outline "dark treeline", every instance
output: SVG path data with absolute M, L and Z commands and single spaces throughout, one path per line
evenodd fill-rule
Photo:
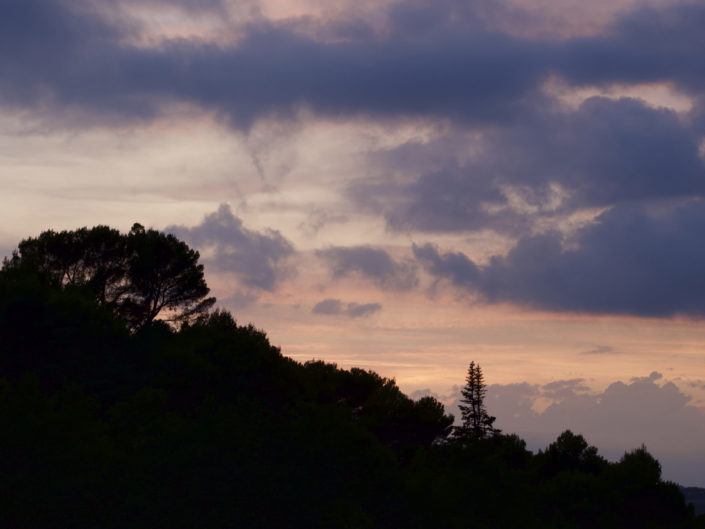
M 617 463 L 606 462 L 581 436 L 567 431 L 545 450 L 533 455 L 518 436 L 500 434 L 472 395 L 482 395 L 481 371 L 473 364 L 468 374 L 467 414 L 470 427 L 453 429 L 441 403 L 430 397 L 415 401 L 402 394 L 394 381 L 361 369 L 344 370 L 318 360 L 301 364 L 282 355 L 258 328 L 238 325 L 228 312 L 207 310 L 211 303 L 195 253 L 164 235 L 137 227 L 127 236 L 110 232 L 113 243 L 67 252 L 56 240 L 76 240 L 77 232 L 48 233 L 26 241 L 0 271 L 0 520 L 1 527 L 44 528 L 80 527 L 121 528 L 197 527 L 290 528 L 705 528 L 705 520 L 696 518 L 676 485 L 661 480 L 660 464 L 642 447 L 629 452 Z M 160 297 L 153 292 L 154 278 L 175 278 L 166 294 L 179 301 L 164 307 L 171 324 L 155 317 Z M 179 298 L 180 276 L 198 286 L 197 294 Z M 107 272 L 103 251 L 116 253 Z M 81 234 L 88 240 L 93 230 Z

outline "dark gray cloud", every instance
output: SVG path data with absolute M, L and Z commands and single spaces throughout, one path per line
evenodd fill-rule
M 672 79 L 694 91 L 701 90 L 705 77 L 701 47 L 705 5 L 678 6 L 658 12 L 639 11 L 624 18 L 608 33 L 587 39 L 551 40 L 542 41 L 518 38 L 485 28 L 481 18 L 476 16 L 471 4 L 452 1 L 434 3 L 398 2 L 387 15 L 391 25 L 386 35 L 364 30 L 359 21 L 351 26 L 338 20 L 332 24 L 347 36 L 322 41 L 305 34 L 292 21 L 276 24 L 261 20 L 243 29 L 244 37 L 234 45 L 219 45 L 187 40 L 172 40 L 150 48 L 133 46 L 127 43 L 142 30 L 137 22 L 116 16 L 108 9 L 119 1 L 73 2 L 62 0 L 39 0 L 32 2 L 0 1 L 0 92 L 5 102 L 45 112 L 83 110 L 111 125 L 120 115 L 126 119 L 151 119 L 175 101 L 184 101 L 214 110 L 233 125 L 245 127 L 262 115 L 288 116 L 302 104 L 323 115 L 414 116 L 441 116 L 461 122 L 512 123 L 521 121 L 542 99 L 538 88 L 548 75 L 559 74 L 578 84 Z M 183 2 L 176 4 L 185 9 L 219 9 L 219 2 Z
M 698 155 L 699 139 L 692 129 L 671 110 L 649 108 L 642 102 L 632 99 L 611 100 L 597 97 L 586 100 L 576 112 L 546 114 L 507 132 L 493 148 L 488 160 L 483 161 L 484 171 L 493 171 L 509 184 L 529 185 L 540 188 L 551 183 L 560 184 L 571 196 L 570 203 L 574 206 L 601 206 L 623 201 L 701 194 L 705 191 L 705 166 Z
M 0 91 L 5 102 L 31 107 L 43 103 L 45 111 L 74 107 L 109 116 L 124 115 L 142 119 L 154 117 L 166 103 L 177 100 L 190 102 L 216 110 L 234 126 L 246 126 L 259 116 L 273 114 L 287 116 L 304 103 L 320 113 L 338 115 L 342 113 L 388 115 L 463 114 L 481 120 L 497 115 L 512 117 L 512 103 L 534 87 L 540 71 L 535 68 L 530 45 L 504 35 L 455 31 L 432 39 L 413 39 L 406 36 L 383 40 L 321 42 L 299 34 L 294 27 L 261 22 L 250 27 L 242 40 L 229 47 L 182 40 L 166 42 L 153 49 L 126 45 L 126 38 L 139 34 L 140 26 L 132 21 L 105 16 L 104 9 L 80 9 L 83 4 L 49 0 L 27 3 L 2 0 L 3 20 L 0 24 Z
M 74 107 L 79 110 L 107 115 L 118 109 L 134 116 L 143 115 L 148 118 L 154 115 L 149 104 L 133 90 L 134 81 L 126 77 L 124 69 L 125 50 L 120 49 L 119 42 L 130 33 L 129 24 L 113 24 L 93 8 L 95 3 L 52 0 L 39 0 L 31 2 L 15 2 L 11 0 L 1 0 L 0 7 L 3 15 L 0 19 L 0 102 L 38 110 L 43 118 L 51 120 L 53 112 L 63 113 Z
M 378 156 L 375 161 L 383 171 L 379 178 L 356 183 L 351 189 L 352 197 L 363 207 L 384 215 L 392 228 L 421 230 L 431 232 L 476 230 L 486 228 L 516 235 L 530 228 L 532 219 L 563 214 L 585 207 L 602 207 L 624 202 L 704 195 L 705 191 L 705 165 L 699 153 L 701 134 L 672 110 L 650 108 L 645 103 L 632 99 L 613 100 L 595 97 L 587 100 L 575 111 L 556 110 L 535 113 L 512 126 L 492 131 L 479 152 L 461 165 L 454 160 L 454 153 L 462 150 L 453 134 L 445 139 L 452 147 L 445 147 L 442 140 L 431 144 L 407 144 Z M 523 199 L 528 208 L 522 211 L 510 208 L 507 192 L 512 192 Z M 400 167 L 404 168 L 414 176 L 403 178 L 389 178 L 386 174 Z M 420 175 L 414 165 L 423 167 Z
M 441 252 L 432 245 L 414 246 L 414 253 L 429 273 L 480 294 L 489 302 L 510 302 L 550 310 L 595 313 L 612 313 L 662 317 L 678 314 L 705 316 L 705 281 L 701 272 L 705 266 L 705 248 L 700 242 L 700 235 L 705 232 L 705 203 L 699 199 L 678 206 L 658 209 L 653 213 L 643 206 L 629 205 L 613 208 L 598 217 L 597 222 L 580 230 L 569 248 L 565 248 L 562 236 L 556 232 L 524 237 L 505 257 L 493 257 L 488 264 L 480 267 L 462 254 Z
M 501 215 L 485 209 L 484 204 L 506 206 L 506 199 L 496 182 L 491 176 L 477 173 L 467 166 L 463 167 L 450 163 L 444 167 L 422 174 L 416 178 L 398 179 L 389 178 L 385 175 L 378 179 L 358 182 L 351 186 L 351 195 L 357 204 L 367 210 L 384 215 L 389 227 L 395 230 L 417 230 L 433 232 L 464 231 L 492 228 L 498 231 L 512 231 L 523 216 L 505 210 Z M 426 147 L 419 147 L 423 152 Z
M 222 204 L 216 212 L 206 215 L 201 224 L 190 228 L 183 226 L 168 226 L 166 230 L 185 240 L 189 245 L 202 250 L 211 250 L 214 256 L 204 259 L 207 266 L 219 271 L 233 273 L 239 276 L 244 287 L 251 287 L 272 291 L 277 285 L 278 281 L 290 274 L 291 270 L 284 265 L 284 260 L 294 253 L 294 246 L 277 231 L 268 230 L 264 233 L 257 233 L 244 227 L 241 219 L 233 215 L 228 205 Z
M 431 275 L 438 278 L 445 278 L 450 280 L 452 284 L 469 288 L 474 288 L 480 278 L 481 272 L 477 265 L 464 254 L 460 252 L 448 252 L 441 255 L 435 246 L 428 244 L 418 247 L 415 243 L 412 248 L 414 256 L 420 261 Z
M 312 309 L 312 313 L 322 315 L 343 315 L 352 318 L 364 317 L 369 316 L 381 310 L 382 306 L 378 303 L 361 304 L 355 303 L 345 303 L 338 299 L 334 299 L 328 298 L 317 303 Z
M 705 89 L 705 59 L 699 50 L 705 47 L 705 36 L 702 31 L 705 20 L 705 7 L 701 2 L 681 3 L 665 8 L 645 7 L 630 13 L 616 21 L 607 33 L 598 36 L 573 40 L 560 50 L 559 68 L 562 74 L 578 84 L 594 84 L 620 82 L 631 83 L 665 81 L 674 81 L 684 88 L 697 93 Z
M 332 299 L 328 298 L 317 303 L 312 309 L 312 313 L 316 314 L 329 315 L 336 315 L 340 314 L 343 310 L 343 303 L 338 299 Z
M 393 290 L 407 290 L 416 286 L 418 282 L 414 262 L 396 261 L 385 251 L 367 246 L 356 246 L 354 247 L 333 247 L 315 252 L 318 256 L 327 262 L 334 278 L 339 279 L 349 275 L 356 275 L 370 280 L 382 288 Z

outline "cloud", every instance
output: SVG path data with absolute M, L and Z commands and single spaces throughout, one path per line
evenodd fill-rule
M 484 170 L 501 174 L 504 182 L 511 185 L 529 185 L 539 189 L 553 183 L 561 186 L 568 195 L 567 203 L 573 207 L 601 206 L 638 199 L 664 198 L 702 194 L 705 189 L 705 167 L 698 155 L 698 136 L 672 110 L 650 108 L 640 101 L 624 98 L 615 101 L 605 98 L 595 97 L 585 101 L 575 112 L 547 114 L 531 120 L 514 129 L 507 131 L 492 149 Z
M 355 246 L 353 247 L 334 247 L 317 251 L 316 255 L 327 262 L 335 279 L 339 279 L 351 275 L 356 275 L 370 280 L 383 289 L 396 290 L 408 290 L 415 287 L 418 281 L 414 264 L 406 261 L 400 262 L 393 260 L 386 251 L 366 246 Z
M 303 231 L 310 234 L 314 234 L 320 231 L 322 228 L 331 224 L 344 223 L 349 221 L 349 216 L 343 214 L 337 213 L 320 208 L 314 208 L 307 217 L 305 221 L 301 222 L 298 227 Z
M 382 305 L 378 303 L 359 304 L 353 303 L 349 303 L 346 311 L 349 316 L 354 318 L 368 316 L 377 312 L 381 310 Z
M 493 257 L 487 265 L 479 267 L 463 254 L 441 252 L 431 244 L 414 248 L 414 253 L 426 270 L 435 277 L 449 279 L 453 284 L 481 294 L 487 302 L 509 302 L 542 309 L 591 313 L 629 314 L 660 317 L 684 314 L 695 316 L 705 316 L 705 283 L 701 277 L 705 264 L 705 250 L 699 241 L 699 234 L 705 231 L 705 202 L 694 200 L 676 206 L 659 208 L 652 213 L 646 206 L 628 205 L 616 207 L 600 215 L 595 223 L 581 229 L 567 248 L 561 234 L 552 232 L 524 237 L 504 256 Z
M 526 439 L 532 449 L 542 448 L 554 440 L 565 428 L 583 434 L 590 443 L 598 447 L 601 454 L 616 460 L 625 451 L 638 447 L 643 443 L 663 463 L 665 479 L 674 479 L 685 485 L 700 483 L 705 469 L 702 448 L 705 444 L 705 417 L 698 408 L 690 405 L 691 399 L 670 381 L 664 381 L 660 373 L 654 372 L 647 377 L 633 377 L 630 383 L 614 382 L 603 391 L 595 393 L 586 388 L 582 380 L 557 381 L 541 386 L 527 383 L 489 386 L 485 400 L 489 413 L 497 417 L 497 426 L 507 432 L 515 432 Z M 551 404 L 540 414 L 532 406 L 540 399 L 548 399 Z M 448 409 L 454 410 L 457 402 Z
M 216 12 L 214 13 L 223 14 L 227 12 L 224 0 L 106 0 L 106 4 L 112 4 L 124 6 L 129 6 L 133 5 L 142 7 L 159 8 L 176 8 L 191 13 Z
M 615 100 L 593 96 L 575 110 L 542 106 L 518 118 L 511 126 L 499 127 L 479 140 L 469 137 L 462 143 L 463 134 L 456 129 L 430 143 L 412 142 L 376 154 L 371 161 L 380 176 L 355 183 L 349 188 L 352 199 L 366 209 L 385 216 L 388 226 L 397 230 L 416 230 L 429 232 L 466 231 L 488 229 L 516 236 L 530 232 L 534 222 L 568 215 L 586 208 L 599 208 L 639 200 L 671 199 L 705 195 L 705 167 L 701 152 L 702 132 L 670 109 L 649 107 L 645 102 L 627 98 Z M 394 173 L 403 173 L 401 177 L 389 178 Z
M 652 371 L 649 376 L 645 377 L 634 377 L 630 379 L 633 384 L 638 383 L 648 383 L 663 379 L 663 374 L 656 371 Z
M 214 109 L 234 126 L 246 127 L 259 117 L 273 114 L 291 116 L 303 103 L 321 114 L 423 114 L 439 112 L 447 115 L 462 108 L 465 115 L 486 116 L 493 112 L 510 116 L 507 103 L 535 84 L 532 79 L 536 74 L 527 45 L 504 35 L 475 36 L 457 31 L 451 36 L 416 41 L 405 36 L 383 42 L 378 40 L 322 42 L 298 33 L 295 27 L 262 21 L 247 28 L 244 37 L 234 45 L 222 46 L 189 40 L 164 41 L 156 47 L 133 47 L 126 42 L 140 32 L 139 24 L 60 0 L 42 0 L 28 4 L 3 0 L 1 6 L 5 15 L 0 25 L 4 53 L 0 51 L 0 89 L 6 102 L 29 108 L 43 102 L 45 112 L 52 106 L 55 112 L 82 109 L 116 118 L 148 119 L 160 114 L 164 105 L 176 100 Z M 436 82 L 427 69 L 431 66 L 444 82 Z
M 506 206 L 507 201 L 496 180 L 490 175 L 476 172 L 469 165 L 461 166 L 453 161 L 454 153 L 444 153 L 447 158 L 442 162 L 443 166 L 410 178 L 392 179 L 387 176 L 386 171 L 403 171 L 404 167 L 399 165 L 399 157 L 387 154 L 383 175 L 379 178 L 360 181 L 350 185 L 350 195 L 357 204 L 367 210 L 384 215 L 389 227 L 397 231 L 415 230 L 435 232 L 479 230 L 489 228 L 499 231 L 510 231 L 519 221 L 520 216 L 504 208 L 500 215 L 492 211 L 491 206 Z M 418 162 L 429 164 L 424 158 L 438 158 L 437 154 L 423 145 L 406 145 L 399 148 Z M 409 173 L 413 175 L 416 169 L 408 168 Z M 414 149 L 420 152 L 410 154 Z
M 596 348 L 589 350 L 583 351 L 578 354 L 582 355 L 599 355 L 612 354 L 616 354 L 616 351 L 610 346 L 597 346 Z
M 237 290 L 225 299 L 219 299 L 219 305 L 228 307 L 235 310 L 240 310 L 245 309 L 255 304 L 258 300 L 258 296 L 257 296 L 251 292 Z
M 72 106 L 80 109 L 103 112 L 117 108 L 134 115 L 143 111 L 148 117 L 153 115 L 148 106 L 136 99 L 121 68 L 122 57 L 117 44 L 129 34 L 129 28 L 122 24 L 115 24 L 102 17 L 88 2 L 66 2 L 55 0 L 38 0 L 34 2 L 17 2 L 2 0 L 0 4 L 3 14 L 0 23 L 0 102 L 21 107 L 39 109 L 46 116 L 53 110 L 60 113 Z
M 0 28 L 0 88 L 3 102 L 48 116 L 71 113 L 112 126 L 121 120 L 150 120 L 173 108 L 173 102 L 188 103 L 213 112 L 235 127 L 246 128 L 262 116 L 292 117 L 303 106 L 323 116 L 425 117 L 450 119 L 458 123 L 516 123 L 541 102 L 540 86 L 549 75 L 559 75 L 578 85 L 621 82 L 674 81 L 699 94 L 705 84 L 700 49 L 705 8 L 700 4 L 634 12 L 625 16 L 606 33 L 589 38 L 543 40 L 516 37 L 490 28 L 472 3 L 451 1 L 433 3 L 397 2 L 386 13 L 387 27 L 381 32 L 348 14 L 329 23 L 318 21 L 319 31 L 307 32 L 302 21 L 273 22 L 262 19 L 238 29 L 242 37 L 233 44 L 217 44 L 199 39 L 174 39 L 149 45 L 149 35 L 138 45 L 130 43 L 146 31 L 139 21 L 116 15 L 118 1 L 78 2 L 51 0 L 21 2 L 2 0 Z M 224 10 L 221 2 L 177 2 L 180 9 Z
M 438 278 L 445 278 L 450 280 L 453 285 L 473 288 L 477 282 L 481 273 L 477 265 L 464 254 L 459 252 L 448 252 L 441 255 L 436 247 L 428 243 L 422 246 L 413 245 L 412 250 L 416 259 L 420 261 L 431 275 Z
M 584 384 L 585 380 L 581 378 L 575 378 L 575 379 L 555 381 L 541 386 L 542 396 L 553 399 L 559 399 L 574 395 L 578 393 L 584 393 L 590 389 Z
M 705 45 L 705 37 L 701 29 L 705 23 L 705 6 L 699 2 L 687 2 L 662 8 L 643 7 L 616 20 L 605 34 L 571 41 L 562 51 L 559 62 L 562 73 L 578 84 L 625 82 L 635 83 L 671 80 L 693 91 L 701 91 L 705 86 L 705 76 L 702 69 L 704 58 L 696 51 Z
M 338 299 L 330 299 L 330 298 L 321 301 L 314 306 L 311 312 L 315 314 L 332 315 L 336 315 L 340 314 L 343 310 L 343 306 L 342 302 Z
M 222 203 L 216 212 L 206 215 L 201 224 L 190 228 L 183 226 L 168 226 L 166 230 L 185 240 L 189 244 L 202 250 L 211 250 L 214 256 L 204 259 L 207 265 L 218 271 L 232 273 L 239 277 L 243 286 L 274 291 L 279 281 L 290 274 L 291 270 L 284 265 L 284 260 L 295 253 L 294 246 L 277 231 L 268 230 L 263 233 L 254 232 L 244 227 L 242 220 L 232 214 L 230 207 Z
M 322 315 L 343 315 L 352 318 L 364 317 L 369 316 L 381 310 L 382 306 L 378 303 L 361 304 L 355 303 L 344 303 L 338 299 L 332 299 L 328 298 L 317 303 L 313 308 L 311 313 Z

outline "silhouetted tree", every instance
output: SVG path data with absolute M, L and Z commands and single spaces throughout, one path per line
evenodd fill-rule
M 484 398 L 486 394 L 486 388 L 483 375 L 479 365 L 472 361 L 469 365 L 468 372 L 466 378 L 466 384 L 461 391 L 462 397 L 459 407 L 461 411 L 462 425 L 456 428 L 455 433 L 457 437 L 465 437 L 469 436 L 481 438 L 498 434 L 502 431 L 493 427 L 496 418 L 489 415 L 484 404 Z
M 65 231 L 57 232 L 50 230 L 43 232 L 36 238 L 31 237 L 20 242 L 17 249 L 9 260 L 5 260 L 3 270 L 28 275 L 33 275 L 43 283 L 54 287 L 67 288 L 81 288 L 90 290 L 100 304 L 115 305 L 124 294 L 127 286 L 125 279 L 128 255 L 126 251 L 126 238 L 118 231 L 105 226 L 97 226 L 90 229 L 84 227 L 73 231 Z
M 167 314 L 165 321 L 186 321 L 207 311 L 215 303 L 215 298 L 207 298 L 209 291 L 204 278 L 203 265 L 197 264 L 200 254 L 170 234 L 165 234 L 155 230 L 145 230 L 141 224 L 134 224 L 127 238 L 126 246 L 129 257 L 126 275 L 129 288 L 118 310 L 132 326 L 138 328 L 153 321 L 164 310 Z
M 10 259 L 3 261 L 4 275 L 32 276 L 41 283 L 66 290 L 83 291 L 100 305 L 108 307 L 123 318 L 133 330 L 152 322 L 159 316 L 166 321 L 183 322 L 206 313 L 215 302 L 215 298 L 207 297 L 209 290 L 204 279 L 203 266 L 198 264 L 199 254 L 174 236 L 135 224 L 127 236 L 106 226 L 58 232 L 48 230 L 36 237 L 21 241 Z
M 597 448 L 589 444 L 581 434 L 575 434 L 570 430 L 566 430 L 560 434 L 556 440 L 547 447 L 545 451 L 540 451 L 537 457 L 542 473 L 547 476 L 553 476 L 560 472 L 575 471 L 596 475 L 602 473 L 607 462 L 598 454 Z

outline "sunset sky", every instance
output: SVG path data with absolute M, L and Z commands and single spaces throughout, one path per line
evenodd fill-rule
M 200 251 L 209 283 L 221 307 L 265 330 L 274 344 L 296 360 L 323 359 L 343 367 L 360 366 L 395 379 L 413 397 L 433 393 L 452 408 L 470 360 L 480 363 L 490 388 L 487 404 L 501 429 L 518 432 L 536 450 L 570 426 L 612 459 L 644 442 L 664 466 L 664 478 L 705 487 L 705 11 L 703 1 L 583 0 L 0 0 L 0 255 L 9 255 L 20 239 L 43 231 L 107 224 L 125 231 L 135 222 L 174 233 Z

